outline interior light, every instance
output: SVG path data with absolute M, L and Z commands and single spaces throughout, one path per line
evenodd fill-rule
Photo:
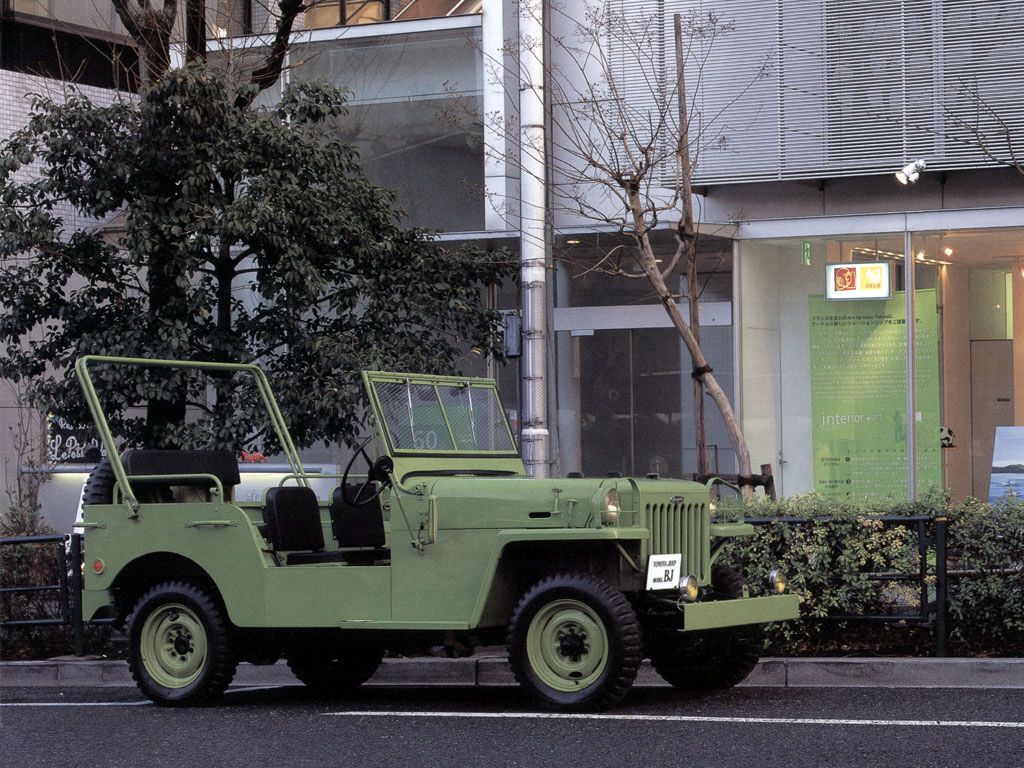
M 567 239 L 566 242 L 569 245 L 577 245 L 581 243 L 581 240 L 577 239 Z
M 896 172 L 895 176 L 900 183 L 905 185 L 915 183 L 918 179 L 921 173 L 926 167 L 926 161 L 922 159 L 917 160 L 909 163 Z

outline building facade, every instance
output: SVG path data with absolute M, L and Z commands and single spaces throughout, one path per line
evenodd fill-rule
M 342 128 L 374 182 L 396 189 L 410 223 L 438 230 L 441 240 L 520 249 L 526 230 L 521 203 L 536 174 L 524 173 L 524 153 L 543 152 L 547 212 L 543 223 L 549 305 L 544 328 L 552 473 L 681 475 L 695 471 L 691 362 L 667 315 L 632 262 L 620 197 L 592 173 L 595 158 L 614 171 L 628 166 L 629 147 L 615 137 L 633 137 L 633 148 L 660 156 L 648 173 L 645 194 L 661 212 L 648 235 L 660 259 L 672 258 L 678 214 L 674 140 L 685 123 L 694 160 L 693 199 L 697 211 L 702 342 L 716 377 L 733 399 L 755 465 L 772 463 L 779 492 L 905 498 L 934 486 L 949 488 L 956 499 L 1012 487 L 1011 472 L 992 472 L 1024 461 L 996 446 L 997 428 L 1024 424 L 1024 396 L 1014 394 L 1024 372 L 1024 282 L 1024 86 L 1019 79 L 1024 8 L 1013 0 L 557 0 L 512 3 L 499 0 L 354 0 L 313 4 L 296 30 L 283 80 L 324 78 L 351 89 L 350 112 Z M 273 28 L 272 2 L 224 0 L 209 4 L 210 55 L 244 61 Z M 829 302 L 823 294 L 867 264 L 887 278 L 887 298 Z M 544 147 L 525 147 L 520 116 L 522 92 L 544 85 Z M 735 472 L 735 455 L 721 420 L 708 402 L 711 470 Z M 684 49 L 688 119 L 679 122 L 673 18 L 680 15 Z M 520 368 L 515 363 L 495 370 L 519 421 Z M 539 50 L 521 34 L 522 14 L 540 14 L 548 34 Z M 523 56 L 543 55 L 545 83 L 527 83 Z M 915 183 L 902 185 L 894 173 L 915 160 L 926 161 Z M 518 306 L 514 288 L 493 298 L 503 308 Z M 467 369 L 484 373 L 487 365 L 467 357 Z M 906 465 L 910 446 L 917 456 L 911 478 Z M 672 288 L 683 294 L 686 281 L 677 275 Z M 907 365 L 908 339 L 916 353 Z

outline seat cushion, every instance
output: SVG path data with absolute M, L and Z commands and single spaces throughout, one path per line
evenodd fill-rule
M 311 488 L 299 486 L 274 487 L 267 492 L 264 516 L 270 540 L 274 549 L 280 551 L 290 551 L 301 550 L 318 551 L 324 548 L 323 530 L 321 524 L 319 506 L 315 493 Z

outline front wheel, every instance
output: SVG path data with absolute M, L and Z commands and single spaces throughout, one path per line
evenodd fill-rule
M 759 660 L 763 639 L 762 628 L 756 624 L 672 635 L 656 635 L 650 639 L 649 653 L 653 667 L 664 680 L 679 690 L 700 691 L 718 690 L 732 687 L 743 681 L 755 668 Z M 735 599 L 743 596 L 743 578 L 729 567 L 715 565 L 712 571 L 712 588 L 720 599 Z
M 597 710 L 611 707 L 623 698 L 635 679 L 642 659 L 639 624 L 632 606 L 621 592 L 603 579 L 583 574 L 557 574 L 542 579 L 525 593 L 514 610 L 509 625 L 509 660 L 515 678 L 534 698 L 547 707 L 568 711 Z
M 128 661 L 132 676 L 145 696 L 159 705 L 170 706 L 200 705 L 210 703 L 221 696 L 233 678 L 237 663 L 229 634 L 226 616 L 217 602 L 205 589 L 187 582 L 171 581 L 154 586 L 138 600 L 127 620 Z

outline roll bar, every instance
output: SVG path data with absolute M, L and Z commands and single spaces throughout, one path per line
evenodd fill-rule
M 296 448 L 265 374 L 261 368 L 252 364 L 170 360 L 91 355 L 78 358 L 75 364 L 75 371 L 102 443 L 110 459 L 115 478 L 122 491 L 122 498 L 128 508 L 130 517 L 138 517 L 139 503 L 133 493 L 96 390 L 89 367 L 96 364 L 144 367 L 158 367 L 212 371 L 249 373 L 254 377 L 272 426 L 284 452 L 292 472 L 301 484 L 308 485 L 303 467 Z

